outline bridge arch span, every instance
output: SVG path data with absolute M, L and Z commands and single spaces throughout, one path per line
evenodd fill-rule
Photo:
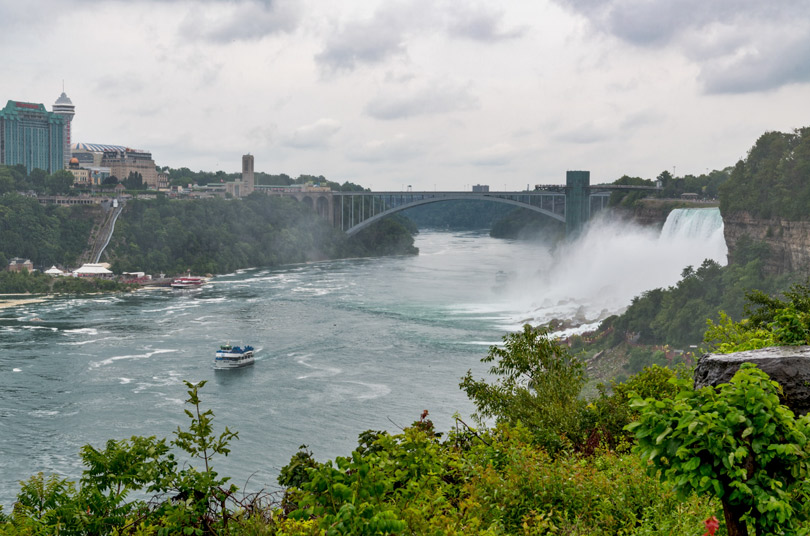
M 465 193 L 466 194 L 455 196 L 449 195 L 437 198 L 429 198 L 416 200 L 409 203 L 397 206 L 386 210 L 368 218 L 363 221 L 348 228 L 344 231 L 348 236 L 352 236 L 363 229 L 384 218 L 394 214 L 400 212 L 422 205 L 446 201 L 459 200 L 478 200 L 509 204 L 539 213 L 561 222 L 565 224 L 565 215 L 561 215 L 548 210 L 519 201 L 499 197 L 484 195 L 476 196 Z

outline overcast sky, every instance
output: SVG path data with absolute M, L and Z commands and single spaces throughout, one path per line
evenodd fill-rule
M 566 170 L 590 170 L 593 183 L 614 180 L 624 174 L 652 179 L 665 169 L 680 175 L 733 166 L 765 131 L 787 131 L 810 124 L 810 2 L 803 0 L 413 0 L 204 0 L 198 1 L 0 0 L 0 107 L 9 99 L 41 103 L 50 108 L 64 88 L 76 107 L 72 141 L 122 145 L 151 151 L 158 166 L 240 172 L 242 154 L 253 153 L 257 172 L 322 175 L 336 182 L 350 181 L 378 190 L 460 189 L 483 183 L 496 190 L 564 182 Z

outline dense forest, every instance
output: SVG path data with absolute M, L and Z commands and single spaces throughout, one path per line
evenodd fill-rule
M 257 266 L 271 266 L 325 259 L 382 254 L 415 254 L 412 236 L 407 228 L 393 220 L 385 222 L 384 227 L 373 227 L 351 239 L 317 215 L 303 204 L 291 198 L 271 197 L 256 193 L 240 201 L 217 198 L 190 201 L 170 200 L 166 198 L 130 201 L 117 224 L 113 239 L 105 255 L 114 272 L 131 271 L 145 271 L 149 273 L 180 273 L 190 270 L 194 273 L 226 273 L 242 268 Z
M 55 264 L 65 266 L 75 265 L 82 253 L 87 248 L 90 233 L 100 212 L 100 206 L 79 205 L 67 207 L 52 205 L 42 205 L 33 197 L 23 196 L 13 192 L 0 195 L 0 265 L 7 266 L 10 258 L 19 257 L 30 259 L 35 266 L 49 267 Z

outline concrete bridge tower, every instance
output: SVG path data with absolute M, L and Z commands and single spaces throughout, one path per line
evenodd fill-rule
M 583 227 L 590 217 L 590 200 L 588 188 L 590 184 L 590 171 L 567 171 L 566 176 L 566 186 L 565 190 L 566 194 L 565 207 L 566 229 L 566 236 L 570 238 L 574 237 L 579 234 Z

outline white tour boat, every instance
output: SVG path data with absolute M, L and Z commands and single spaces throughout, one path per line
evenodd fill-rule
M 215 369 L 220 370 L 238 368 L 254 364 L 254 348 L 248 344 L 243 347 L 226 344 L 221 346 L 216 352 L 214 364 Z

